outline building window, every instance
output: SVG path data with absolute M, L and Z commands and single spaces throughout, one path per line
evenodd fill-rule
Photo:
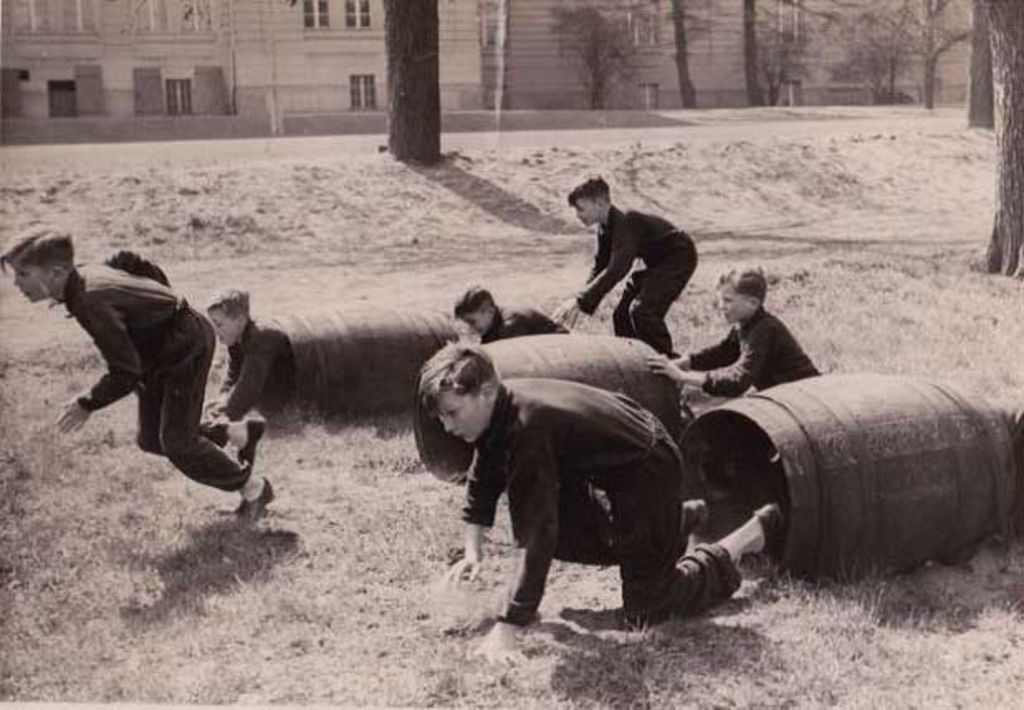
M 635 46 L 641 47 L 650 46 L 657 46 L 660 42 L 660 27 L 661 21 L 660 3 L 656 0 L 634 0 L 627 10 L 627 27 Z
M 660 92 L 658 83 L 639 83 L 642 103 L 644 109 L 651 110 L 658 109 L 660 102 Z
M 185 0 L 182 5 L 181 28 L 183 32 L 199 32 L 213 29 L 212 12 L 212 0 Z
M 166 89 L 166 101 L 167 113 L 170 115 L 187 115 L 192 114 L 191 89 L 191 79 L 167 79 L 165 83 Z
M 304 20 L 304 28 L 329 28 L 328 0 L 303 0 Z
M 803 28 L 802 7 L 799 0 L 778 0 L 777 8 L 778 22 L 778 28 L 780 36 L 783 41 L 793 42 L 802 39 Z
M 345 23 L 347 28 L 366 28 L 370 27 L 370 5 L 369 0 L 346 0 L 345 7 L 346 19 Z
M 4 3 L 3 26 L 6 32 L 21 33 L 58 33 L 65 34 L 95 32 L 96 26 L 93 3 L 88 0 L 12 0 Z
M 375 83 L 375 79 L 374 75 L 352 75 L 350 78 L 351 102 L 351 108 L 355 110 L 362 109 L 377 109 Z

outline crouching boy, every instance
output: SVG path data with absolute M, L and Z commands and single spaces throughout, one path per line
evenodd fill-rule
M 459 298 L 454 307 L 454 316 L 465 323 L 477 333 L 484 344 L 499 340 L 530 335 L 564 333 L 569 332 L 539 311 L 529 308 L 507 309 L 500 308 L 489 291 L 479 287 L 471 287 Z
M 251 316 L 249 294 L 245 291 L 230 289 L 216 296 L 207 307 L 207 314 L 219 339 L 228 349 L 229 359 L 227 375 L 221 389 L 221 397 L 208 408 L 209 415 L 237 422 L 253 409 L 258 409 L 266 414 L 278 413 L 291 403 L 294 395 L 295 364 L 291 343 L 286 333 L 271 325 L 254 320 Z
M 661 217 L 634 211 L 623 212 L 612 204 L 609 185 L 601 178 L 593 178 L 575 187 L 568 196 L 568 202 L 575 210 L 580 221 L 587 226 L 597 225 L 597 251 L 588 282 L 581 293 L 558 308 L 553 316 L 555 321 L 572 327 L 581 313 L 592 315 L 606 294 L 632 270 L 636 259 L 642 260 L 647 268 L 634 270 L 613 313 L 614 332 L 616 336 L 642 340 L 664 356 L 675 356 L 672 339 L 664 320 L 668 310 L 682 292 L 696 269 L 698 257 L 694 242 L 685 232 Z
M 738 397 L 752 387 L 760 389 L 819 375 L 818 370 L 782 321 L 764 309 L 767 292 L 767 280 L 761 268 L 731 269 L 719 278 L 717 298 L 719 309 L 731 329 L 725 338 L 717 344 L 673 361 L 660 357 L 652 357 L 649 362 L 652 370 L 670 377 L 681 388 L 688 386 L 696 387 L 713 396 Z
M 44 232 L 20 240 L 0 258 L 0 266 L 13 266 L 16 285 L 31 303 L 49 298 L 62 304 L 93 339 L 109 369 L 90 390 L 66 404 L 57 424 L 60 431 L 65 434 L 81 428 L 93 413 L 136 391 L 138 398 L 138 445 L 145 451 L 164 456 L 188 477 L 200 483 L 227 491 L 239 491 L 243 499 L 236 512 L 249 520 L 260 518 L 273 495 L 269 482 L 253 473 L 253 457 L 263 430 L 261 422 L 242 422 L 224 430 L 224 440 L 230 439 L 239 449 L 238 462 L 212 441 L 200 425 L 205 388 L 215 346 L 214 334 L 210 324 L 169 287 L 167 277 L 158 267 L 130 252 L 120 252 L 102 266 L 75 267 L 71 237 Z
M 765 524 L 774 532 L 782 527 L 778 506 L 766 506 L 748 523 L 717 544 L 699 546 L 685 556 L 688 534 L 707 513 L 702 501 L 683 502 L 682 456 L 656 417 L 625 396 L 576 383 L 547 379 L 500 380 L 488 355 L 478 347 L 454 343 L 439 351 L 423 368 L 420 393 L 424 405 L 438 417 L 448 432 L 476 445 L 477 456 L 468 481 L 463 518 L 466 524 L 465 557 L 450 568 L 445 577 L 450 585 L 480 572 L 484 531 L 493 525 L 497 500 L 507 492 L 513 535 L 522 555 L 510 600 L 481 648 L 492 659 L 506 658 L 513 650 L 516 633 L 536 619 L 552 559 L 620 567 L 624 620 L 631 626 L 657 623 L 671 616 L 697 613 L 729 597 L 738 587 L 741 579 L 734 564 L 742 553 L 759 551 L 765 544 Z

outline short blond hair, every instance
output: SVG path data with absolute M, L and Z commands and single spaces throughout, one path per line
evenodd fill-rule
M 207 307 L 207 312 L 218 310 L 223 312 L 229 317 L 233 318 L 244 317 L 248 318 L 250 313 L 250 297 L 247 291 L 236 289 L 228 289 L 215 296 Z
M 477 345 L 464 342 L 454 342 L 447 345 L 440 350 L 425 363 L 420 372 L 418 397 L 429 414 L 436 415 L 440 394 L 444 392 L 453 392 L 460 395 L 474 395 L 480 393 L 486 387 L 499 384 L 500 378 L 492 360 L 483 348 Z
M 736 293 L 757 299 L 763 303 L 766 299 L 768 288 L 768 282 L 764 271 L 761 266 L 753 267 L 733 268 L 723 273 L 718 279 L 718 287 L 730 286 Z

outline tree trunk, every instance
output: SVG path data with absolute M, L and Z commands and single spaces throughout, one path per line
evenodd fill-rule
M 439 25 L 437 0 L 384 0 L 387 61 L 389 149 L 397 160 L 432 165 L 440 160 L 440 132 L 441 128 L 439 74 Z
M 994 129 L 993 73 L 990 38 L 984 0 L 973 0 L 972 14 L 973 18 L 969 80 L 969 102 L 968 127 Z
M 998 181 L 996 211 L 987 260 L 989 272 L 1024 277 L 1024 3 L 1019 0 L 987 0 L 988 22 L 991 35 L 993 62 L 999 100 L 999 113 L 997 129 L 998 157 Z
M 935 93 L 937 62 L 937 57 L 933 56 L 926 56 L 924 59 L 924 75 L 923 79 L 924 103 L 924 107 L 929 110 L 934 109 L 935 101 Z
M 688 49 L 685 18 L 686 0 L 672 0 L 673 23 L 675 40 L 677 75 L 682 108 L 697 108 L 695 88 L 690 76 L 688 61 Z
M 764 99 L 758 78 L 758 48 L 756 26 L 756 0 L 743 0 L 744 72 L 745 70 L 746 89 L 748 104 L 752 106 L 764 106 Z

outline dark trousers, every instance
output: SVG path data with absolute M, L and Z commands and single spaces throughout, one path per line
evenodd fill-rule
M 605 493 L 583 482 L 564 483 L 559 495 L 559 537 L 555 558 L 584 564 L 619 565 L 622 584 L 623 611 L 628 624 L 636 626 L 660 622 L 671 616 L 696 614 L 731 596 L 739 588 L 740 576 L 728 554 L 716 545 L 700 546 L 690 555 L 685 555 L 687 540 L 682 531 L 681 458 L 678 449 L 665 436 L 634 474 L 638 477 L 651 477 L 661 483 L 638 492 L 633 488 Z
M 692 241 L 687 237 L 675 251 L 655 267 L 633 272 L 613 313 L 614 332 L 616 336 L 642 340 L 657 351 L 667 356 L 674 356 L 672 339 L 664 320 L 669 308 L 681 293 L 694 273 L 697 263 L 697 253 Z
M 226 425 L 202 426 L 200 422 L 207 378 L 211 366 L 215 345 L 214 332 L 209 323 L 199 315 L 190 312 L 179 318 L 168 338 L 174 340 L 188 339 L 195 344 L 178 362 L 162 367 L 146 378 L 138 395 L 139 407 L 138 445 L 145 451 L 164 456 L 188 477 L 202 484 L 228 491 L 241 489 L 250 473 L 221 448 L 227 442 Z

